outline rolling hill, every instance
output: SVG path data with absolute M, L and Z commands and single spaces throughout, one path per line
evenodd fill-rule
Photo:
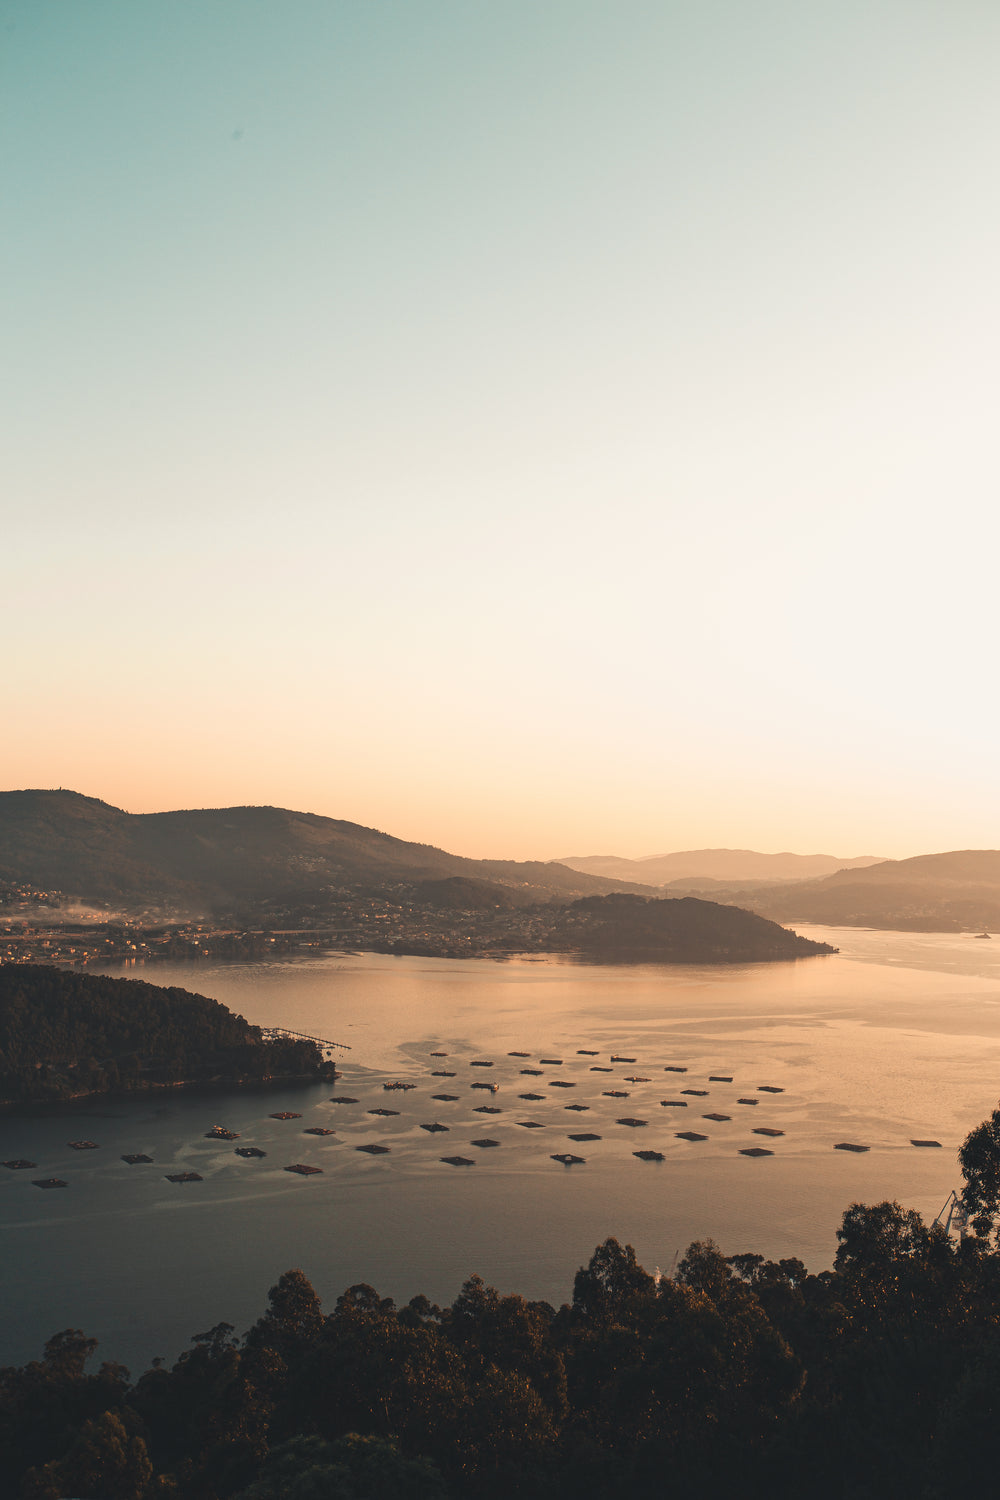
M 28 790 L 0 792 L 0 879 L 19 881 L 86 901 L 111 902 L 132 910 L 158 905 L 182 912 L 223 911 L 262 899 L 297 898 L 305 892 L 333 888 L 347 892 L 382 890 L 458 877 L 500 885 L 519 901 L 544 901 L 626 890 L 650 894 L 648 887 L 587 875 L 555 863 L 468 859 L 349 822 L 273 807 L 242 807 L 134 814 L 72 791 Z

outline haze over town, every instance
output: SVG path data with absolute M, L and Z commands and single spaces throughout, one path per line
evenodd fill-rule
M 321 813 L 478 858 L 637 857 L 704 846 L 895 857 L 999 844 L 993 644 L 996 501 L 998 13 L 979 4 L 672 3 L 334 4 L 169 6 L 6 0 L 0 49 L 8 435 L 0 593 L 7 651 L 0 787 L 69 787 L 134 812 L 261 803 Z

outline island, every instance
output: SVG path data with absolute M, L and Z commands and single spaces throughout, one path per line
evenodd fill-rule
M 50 1103 L 94 1095 L 190 1085 L 259 1085 L 335 1078 L 334 1068 L 319 1041 L 262 1031 L 216 1000 L 178 988 L 39 965 L 0 965 L 0 1106 L 10 1107 Z

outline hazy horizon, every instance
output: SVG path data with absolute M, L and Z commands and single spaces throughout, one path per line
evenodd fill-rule
M 700 849 L 879 851 L 885 859 L 1000 844 L 992 664 L 998 461 L 995 438 L 1000 13 L 977 4 L 706 0 L 704 4 L 572 0 L 470 7 L 455 0 L 175 5 L 5 0 L 0 9 L 0 186 L 10 210 L 2 255 L 6 296 L 3 613 L 8 660 L 0 785 L 70 787 L 132 811 L 267 804 L 323 813 L 474 857 Z

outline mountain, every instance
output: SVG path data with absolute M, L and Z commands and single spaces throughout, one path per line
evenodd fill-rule
M 779 887 L 747 893 L 741 904 L 781 922 L 789 920 L 901 930 L 929 931 L 1000 930 L 1000 850 L 964 850 L 919 856 L 901 861 L 886 861 L 864 869 L 844 869 L 829 877 L 790 887 Z
M 85 900 L 109 902 L 133 909 L 155 905 L 189 912 L 226 910 L 263 899 L 298 898 L 328 888 L 357 893 L 460 877 L 502 885 L 520 903 L 636 889 L 635 885 L 579 873 L 555 863 L 468 859 L 345 821 L 273 807 L 244 807 L 133 814 L 73 791 L 25 790 L 0 792 L 0 877 Z
M 601 877 L 655 886 L 694 879 L 727 884 L 761 881 L 769 882 L 810 880 L 832 874 L 838 870 L 871 866 L 883 862 L 876 856 L 863 856 L 845 859 L 823 854 L 805 855 L 790 853 L 766 854 L 750 850 L 702 849 L 647 857 L 633 860 L 612 856 L 567 857 L 558 862 L 577 871 Z

